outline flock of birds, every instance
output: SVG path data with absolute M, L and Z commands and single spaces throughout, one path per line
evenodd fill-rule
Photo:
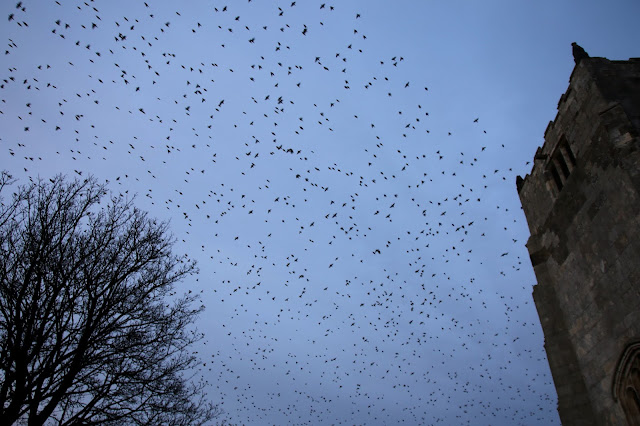
M 445 119 L 440 89 L 421 79 L 408 47 L 383 45 L 364 11 L 347 2 L 183 2 L 50 0 L 2 5 L 8 17 L 1 32 L 6 38 L 0 82 L 0 158 L 3 166 L 22 182 L 59 173 L 81 178 L 92 174 L 105 181 L 116 196 L 136 197 L 137 205 L 170 222 L 177 250 L 198 261 L 200 275 L 176 290 L 200 293 L 206 309 L 196 327 L 207 336 L 196 349 L 203 362 L 198 375 L 209 383 L 209 398 L 223 408 L 230 423 L 247 424 L 551 424 L 557 421 L 555 393 L 542 346 L 542 336 L 531 296 L 532 275 L 525 246 L 527 232 L 515 189 L 515 175 L 531 166 L 505 163 L 510 147 L 498 142 L 479 114 Z

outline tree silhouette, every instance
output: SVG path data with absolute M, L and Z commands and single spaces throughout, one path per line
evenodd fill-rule
M 3 424 L 163 424 L 201 424 L 219 416 L 220 410 L 205 399 L 202 381 L 192 381 L 198 360 L 189 347 L 203 336 L 190 327 L 203 307 L 192 308 L 196 295 L 175 296 L 173 285 L 197 270 L 194 263 L 171 253 L 173 242 L 166 223 L 153 220 L 122 197 L 111 196 L 94 178 L 69 182 L 62 176 L 21 186 L 7 200 L 6 193 L 14 182 L 6 172 L 0 175 L 0 339 L 0 418 Z

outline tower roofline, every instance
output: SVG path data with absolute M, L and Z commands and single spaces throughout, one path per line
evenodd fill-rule
M 581 73 L 586 73 L 594 84 L 594 88 L 604 100 L 607 98 L 606 94 L 599 90 L 602 86 L 602 74 L 607 75 L 610 67 L 629 66 L 636 67 L 640 67 L 640 57 L 633 57 L 626 60 L 612 60 L 602 57 L 586 57 L 574 66 L 570 76 L 568 89 L 560 96 L 557 106 L 557 112 L 555 118 L 549 122 L 543 134 L 544 140 L 542 146 L 538 147 L 534 157 L 534 161 L 530 172 L 523 178 L 519 175 L 516 180 L 518 194 L 526 184 L 529 177 L 535 173 L 537 169 L 544 170 L 550 160 L 551 154 L 555 150 L 561 135 L 557 135 L 555 139 L 549 136 L 554 129 L 559 118 L 564 112 L 563 107 L 572 95 L 574 87 L 580 84 L 576 81 L 580 79 Z M 616 105 L 611 104 L 600 113 L 602 113 Z M 640 123 L 640 116 L 638 120 Z

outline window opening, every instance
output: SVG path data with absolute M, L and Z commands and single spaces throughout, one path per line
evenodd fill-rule
M 640 425 L 640 341 L 628 346 L 622 354 L 614 375 L 613 388 L 613 392 L 614 400 L 620 403 L 626 417 L 628 424 L 635 426 Z
M 547 165 L 549 188 L 555 197 L 559 194 L 575 167 L 576 163 L 576 159 L 571 149 L 565 136 L 562 135 Z M 557 191 L 551 190 L 554 186 Z
M 563 153 L 568 159 L 571 166 L 575 166 L 576 164 L 576 159 L 572 151 L 570 146 L 564 137 L 563 138 L 563 142 L 560 149 L 561 149 Z
M 550 170 L 556 185 L 556 187 L 558 191 L 562 190 L 563 186 L 562 180 L 561 180 L 559 175 L 554 165 L 552 165 L 551 170 Z
M 570 172 L 568 167 L 566 163 L 565 162 L 564 158 L 561 153 L 562 152 L 558 152 L 559 155 L 556 156 L 556 161 L 559 165 L 565 179 L 566 180 L 569 176 Z

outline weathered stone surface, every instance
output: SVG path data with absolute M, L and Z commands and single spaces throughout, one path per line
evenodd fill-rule
M 558 395 L 558 411 L 564 425 L 629 425 L 621 403 L 613 395 L 614 376 L 621 356 L 630 343 L 640 340 L 640 59 L 634 58 L 627 61 L 611 61 L 604 58 L 583 58 L 573 69 L 568 90 L 559 98 L 557 118 L 546 127 L 544 144 L 536 153 L 531 173 L 517 180 L 517 188 L 531 233 L 527 246 L 538 281 L 533 294 L 545 336 L 545 346 Z

